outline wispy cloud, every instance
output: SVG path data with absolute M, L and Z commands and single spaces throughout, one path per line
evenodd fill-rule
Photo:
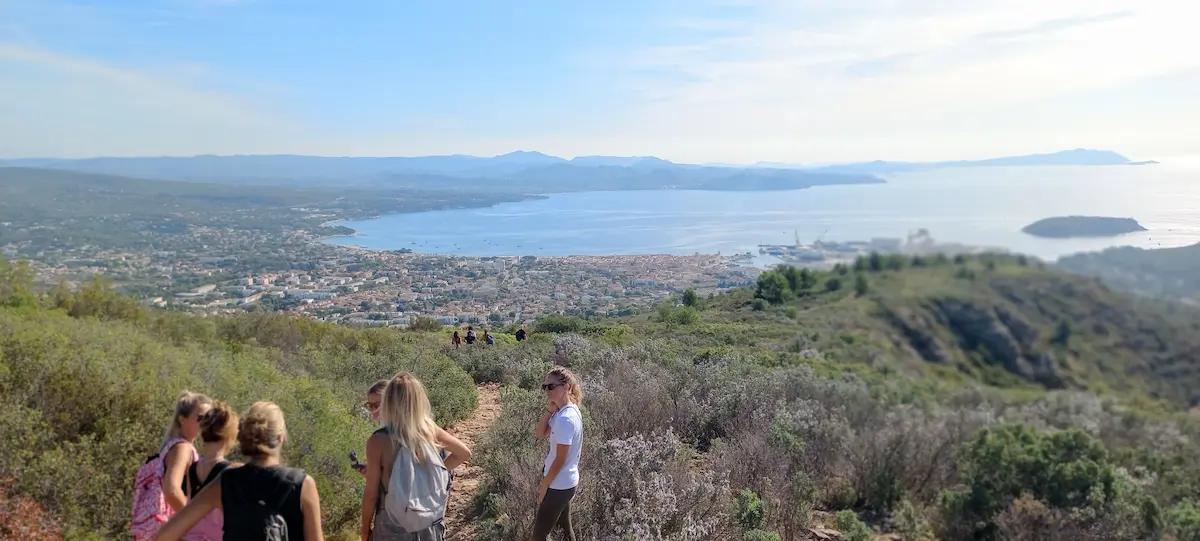
M 1172 0 L 1012 0 L 1001 2 L 978 0 L 843 0 L 835 3 L 812 0 L 739 0 L 754 11 L 735 30 L 716 37 L 695 33 L 683 36 L 672 46 L 641 49 L 630 56 L 631 63 L 643 72 L 628 79 L 647 99 L 640 113 L 646 133 L 667 136 L 669 130 L 692 146 L 716 147 L 699 134 L 716 134 L 762 148 L 828 144 L 819 138 L 847 147 L 848 137 L 863 140 L 962 127 L 957 118 L 1019 103 L 1035 104 L 1073 93 L 1096 91 L 1200 66 L 1200 36 L 1190 23 L 1200 11 L 1196 5 Z M 1047 111 L 1030 106 L 1030 115 Z
M 264 112 L 263 108 L 243 97 L 188 85 L 186 77 L 173 77 L 117 66 L 93 59 L 10 43 L 0 43 L 0 70 L 8 75 L 0 83 L 0 117 L 5 119 L 5 129 L 0 131 L 0 155 L 18 156 L 41 155 L 164 154 L 219 152 L 247 152 L 284 141 L 282 135 L 297 129 Z

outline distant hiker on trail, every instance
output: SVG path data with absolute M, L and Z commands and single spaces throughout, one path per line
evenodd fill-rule
M 580 379 L 566 367 L 557 366 L 546 375 L 542 386 L 546 400 L 546 410 L 535 429 L 535 437 L 539 439 L 549 436 L 550 448 L 545 460 L 542 480 L 539 488 L 538 503 L 531 541 L 547 541 L 552 530 L 556 525 L 562 528 L 568 541 L 575 541 L 571 518 L 570 505 L 579 482 L 579 463 L 582 444 L 582 419 L 579 407 L 583 396 Z
M 471 326 L 468 326 L 465 339 L 467 344 L 470 345 L 474 344 L 476 341 L 476 335 Z
M 366 488 L 362 503 L 361 541 L 443 541 L 445 533 L 443 521 L 449 490 L 449 472 L 469 459 L 472 453 L 461 441 L 436 425 L 424 385 L 409 372 L 402 372 L 389 381 L 383 392 L 380 419 L 383 426 L 374 432 L 367 443 Z
M 243 415 L 238 428 L 238 437 L 241 453 L 250 460 L 242 467 L 228 468 L 206 487 L 159 531 L 155 541 L 177 541 L 213 510 L 224 510 L 223 541 L 323 541 L 319 495 L 315 481 L 302 470 L 282 466 L 280 455 L 287 436 L 283 412 L 275 403 L 257 402 Z
M 163 524 L 186 505 L 187 501 L 184 484 L 185 475 L 191 464 L 200 458 L 192 442 L 200 435 L 199 418 L 207 413 L 212 408 L 212 400 L 204 395 L 185 391 L 176 402 L 173 417 L 166 427 L 159 453 L 153 456 L 140 467 L 136 475 L 131 526 L 131 532 L 135 541 L 151 540 Z
M 461 346 L 462 342 L 462 338 L 457 330 L 453 332 L 452 339 L 452 344 L 457 350 Z
M 485 344 L 490 345 L 494 345 L 494 340 L 493 336 L 489 334 L 488 330 L 485 329 L 483 332 L 483 339 Z
M 522 327 L 515 333 L 516 341 L 521 342 L 526 339 L 526 330 Z
M 239 467 L 242 463 L 232 463 L 224 459 L 226 454 L 235 445 L 238 432 L 239 417 L 230 406 L 220 401 L 215 401 L 212 409 L 199 418 L 200 436 L 203 442 L 199 460 L 189 467 L 185 478 L 186 492 L 189 499 L 195 499 L 203 488 L 214 481 L 226 468 Z M 184 541 L 223 541 L 223 513 L 214 509 L 184 536 Z

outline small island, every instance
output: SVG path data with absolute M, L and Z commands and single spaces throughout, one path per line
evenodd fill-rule
M 1033 223 L 1023 228 L 1022 232 L 1035 236 L 1046 238 L 1110 237 L 1148 230 L 1132 218 L 1103 217 L 1091 216 L 1067 216 L 1046 218 Z

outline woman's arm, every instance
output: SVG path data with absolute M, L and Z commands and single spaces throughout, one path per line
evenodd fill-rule
M 178 541 L 198 523 L 214 509 L 221 509 L 221 503 L 222 495 L 220 474 L 214 481 L 202 489 L 199 494 L 160 528 L 155 537 L 155 541 Z
M 371 536 L 373 522 L 378 503 L 383 464 L 381 458 L 383 446 L 379 438 L 374 435 L 368 439 L 366 448 L 367 456 L 367 466 L 364 473 L 366 484 L 361 506 L 361 526 L 360 533 L 362 541 L 369 541 Z
M 549 422 L 554 413 L 547 411 L 546 410 L 543 414 L 535 428 L 534 437 L 536 439 L 542 439 L 549 435 L 550 431 Z
M 164 473 L 162 481 L 162 488 L 165 500 L 169 507 L 176 512 L 181 511 L 187 503 L 187 498 L 183 491 L 182 486 L 186 472 L 191 463 L 192 455 L 187 448 L 191 445 L 180 443 L 171 447 L 164 458 Z
M 565 464 L 567 456 L 570 451 L 571 444 L 556 444 L 555 458 L 552 462 L 547 473 L 543 478 L 540 485 L 538 499 L 538 504 L 540 505 L 551 483 L 558 475 Z
M 471 450 L 460 440 L 443 429 L 438 428 L 437 438 L 439 442 L 451 454 L 442 461 L 447 470 L 452 470 L 458 466 L 467 462 L 472 455 Z
M 305 535 L 303 541 L 324 541 L 321 518 L 321 513 L 318 490 L 314 480 L 311 476 L 307 476 L 302 486 L 301 501 L 301 507 L 303 518 Z

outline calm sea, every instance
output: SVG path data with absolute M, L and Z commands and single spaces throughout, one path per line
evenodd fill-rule
M 515 255 L 561 256 L 565 255 L 735 253 L 757 250 L 757 245 L 791 243 L 796 233 L 804 243 L 814 240 L 866 240 L 873 237 L 900 237 L 924 227 L 939 241 L 1006 248 L 1048 259 L 1071 253 L 1121 245 L 1172 247 L 1200 242 L 1200 159 L 1173 159 L 1147 166 L 1039 167 L 948 169 L 886 176 L 887 185 L 831 186 L 784 192 L 641 191 L 557 194 L 544 199 L 479 208 L 392 215 L 376 219 L 343 223 L 359 232 L 357 236 L 329 239 L 333 243 L 388 250 L 408 248 L 418 252 L 480 256 Z M 1135 218 L 1150 231 L 1115 238 L 1051 240 L 1026 236 L 1019 229 L 1037 219 L 1062 215 L 1097 215 Z

